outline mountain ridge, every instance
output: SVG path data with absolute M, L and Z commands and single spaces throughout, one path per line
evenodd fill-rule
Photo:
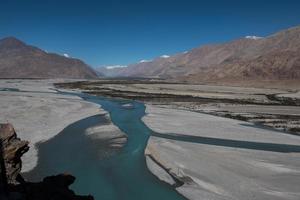
M 38 48 L 34 46 L 28 45 L 24 42 L 14 37 L 7 37 L 0 40 L 0 78 L 97 78 L 97 75 L 95 71 L 81 60 L 73 58 L 68 58 L 64 56 L 53 53 L 48 53 L 43 50 Z
M 116 76 L 153 77 L 184 81 L 196 83 L 203 82 L 218 82 L 222 83 L 235 81 L 240 82 L 247 80 L 252 81 L 259 80 L 300 80 L 300 26 L 296 26 L 273 34 L 263 38 L 239 38 L 225 43 L 208 45 L 194 48 L 187 52 L 181 53 L 165 58 L 158 57 L 151 61 L 147 62 L 132 64 L 119 72 L 115 72 Z

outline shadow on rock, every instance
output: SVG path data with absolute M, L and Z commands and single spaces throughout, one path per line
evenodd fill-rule
M 11 124 L 0 124 L 0 194 L 0 199 L 3 200 L 91 200 L 95 199 L 90 195 L 86 196 L 77 195 L 68 187 L 75 181 L 75 177 L 69 174 L 61 174 L 54 176 L 50 176 L 46 177 L 40 182 L 26 182 L 20 174 L 22 166 L 21 156 L 29 150 L 29 142 L 20 140 L 17 136 L 16 132 Z

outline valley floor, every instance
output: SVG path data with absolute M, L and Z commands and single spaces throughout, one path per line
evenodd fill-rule
M 72 89 L 79 88 L 88 93 L 104 96 L 139 100 L 147 103 L 146 116 L 142 119 L 146 125 L 154 131 L 149 140 L 145 152 L 147 164 L 150 171 L 163 181 L 175 186 L 178 191 L 189 199 L 273 199 L 299 199 L 300 195 L 297 184 L 300 180 L 300 137 L 298 136 L 300 128 L 300 100 L 297 89 L 284 89 L 252 88 L 169 83 L 159 80 L 101 80 L 89 82 L 81 82 L 58 85 Z
M 205 113 L 228 118 L 232 118 L 255 123 L 271 127 L 279 130 L 286 131 L 295 134 L 300 134 L 300 105 L 299 88 L 288 89 L 264 88 L 231 87 L 227 86 L 201 85 L 178 83 L 173 83 L 160 80 L 143 80 L 135 79 L 129 80 L 115 79 L 105 79 L 107 80 L 87 81 L 64 84 L 60 86 L 76 89 L 79 88 L 89 93 L 104 96 L 138 100 L 171 108 L 175 108 Z
M 101 80 L 97 81 L 65 82 L 54 85 L 58 87 L 76 91 L 81 91 L 102 96 L 139 100 L 146 102 L 146 115 L 143 119 L 144 123 L 153 131 L 145 151 L 146 159 L 149 170 L 160 179 L 174 186 L 178 191 L 189 199 L 300 199 L 300 194 L 298 188 L 300 177 L 300 139 L 299 135 L 300 121 L 300 102 L 297 90 L 275 89 L 265 89 L 217 86 L 176 84 L 162 81 L 136 80 Z M 98 114 L 106 115 L 106 112 L 94 104 L 84 101 L 78 97 L 59 94 L 54 89 L 53 83 L 60 81 L 46 80 L 1 80 L 0 95 L 0 121 L 8 121 L 15 125 L 17 131 L 22 139 L 30 140 L 33 146 L 37 143 L 53 137 L 69 124 L 86 117 Z M 92 137 L 114 137 L 122 132 L 111 123 L 104 126 L 91 128 L 85 132 Z M 33 168 L 37 160 L 37 150 L 31 147 L 31 151 L 24 160 L 25 171 Z M 257 123 L 264 126 L 257 127 Z

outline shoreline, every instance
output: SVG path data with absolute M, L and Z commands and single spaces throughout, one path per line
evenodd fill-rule
M 16 131 L 21 139 L 30 141 L 30 151 L 22 157 L 23 163 L 22 172 L 27 172 L 32 170 L 37 165 L 38 159 L 38 150 L 36 144 L 47 141 L 60 133 L 67 126 L 82 119 L 92 116 L 102 114 L 109 114 L 97 104 L 87 101 L 77 96 L 63 95 L 56 92 L 53 84 L 56 80 L 45 80 L 41 81 L 31 80 L 1 80 L 1 86 L 7 88 L 16 88 L 22 91 L 1 91 L 0 108 L 1 113 L 0 120 L 2 122 L 11 122 L 15 127 Z M 114 126 L 113 124 L 110 129 Z
M 89 137 L 95 140 L 100 139 L 100 140 L 109 141 L 108 144 L 110 148 L 115 149 L 119 149 L 123 147 L 126 143 L 128 139 L 128 136 L 119 129 L 112 121 L 110 115 L 107 111 L 104 111 L 107 113 L 103 114 L 104 119 L 105 117 L 106 122 L 99 125 L 94 126 L 87 129 L 86 129 L 84 134 Z
M 290 132 L 294 134 L 300 134 L 300 102 L 298 90 L 256 88 L 246 87 L 233 87 L 210 85 L 195 85 L 179 83 L 174 83 L 158 81 L 130 80 L 99 80 L 95 81 L 67 82 L 69 83 L 56 84 L 57 87 L 62 87 L 72 89 L 80 89 L 87 93 L 97 95 L 114 98 L 121 98 L 135 100 L 153 104 L 165 105 L 167 107 L 171 107 L 203 113 L 250 122 L 256 123 L 282 131 Z
M 149 138 L 145 153 L 148 169 L 161 180 L 171 185 L 175 186 L 176 190 L 187 198 L 193 200 L 201 198 L 224 199 L 246 199 L 250 198 L 255 199 L 298 199 L 300 195 L 299 191 L 292 185 L 294 181 L 300 180 L 300 159 L 300 138 L 296 136 L 283 134 L 270 130 L 259 129 L 250 123 L 193 112 L 167 108 L 161 108 L 157 106 L 146 104 L 146 114 L 142 119 L 145 124 L 156 133 Z M 284 150 L 285 146 L 292 145 L 295 149 L 290 151 L 288 158 L 284 152 L 279 152 L 280 149 Z M 267 149 L 259 143 L 274 144 L 276 149 Z M 182 181 L 181 185 L 175 185 L 176 180 Z M 202 138 L 206 139 L 209 142 L 201 142 Z M 250 196 L 255 191 L 256 197 Z M 246 148 L 238 143 L 246 144 Z M 247 146 L 249 143 L 255 146 Z M 281 188 L 277 187 L 281 184 Z

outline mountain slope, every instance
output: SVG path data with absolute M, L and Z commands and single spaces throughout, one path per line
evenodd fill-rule
M 210 45 L 205 46 L 193 49 L 191 51 L 164 58 L 157 58 L 150 62 L 140 63 L 130 65 L 126 70 L 122 72 L 121 76 L 131 76 L 154 77 L 173 79 L 194 82 L 225 82 L 251 80 L 300 80 L 300 26 L 279 32 L 266 38 L 261 38 L 251 37 L 238 39 L 227 43 Z
M 97 78 L 96 72 L 83 62 L 79 59 L 69 58 L 52 53 L 48 53 L 36 47 L 28 45 L 17 39 L 12 37 L 8 37 L 0 40 L 0 78 Z

